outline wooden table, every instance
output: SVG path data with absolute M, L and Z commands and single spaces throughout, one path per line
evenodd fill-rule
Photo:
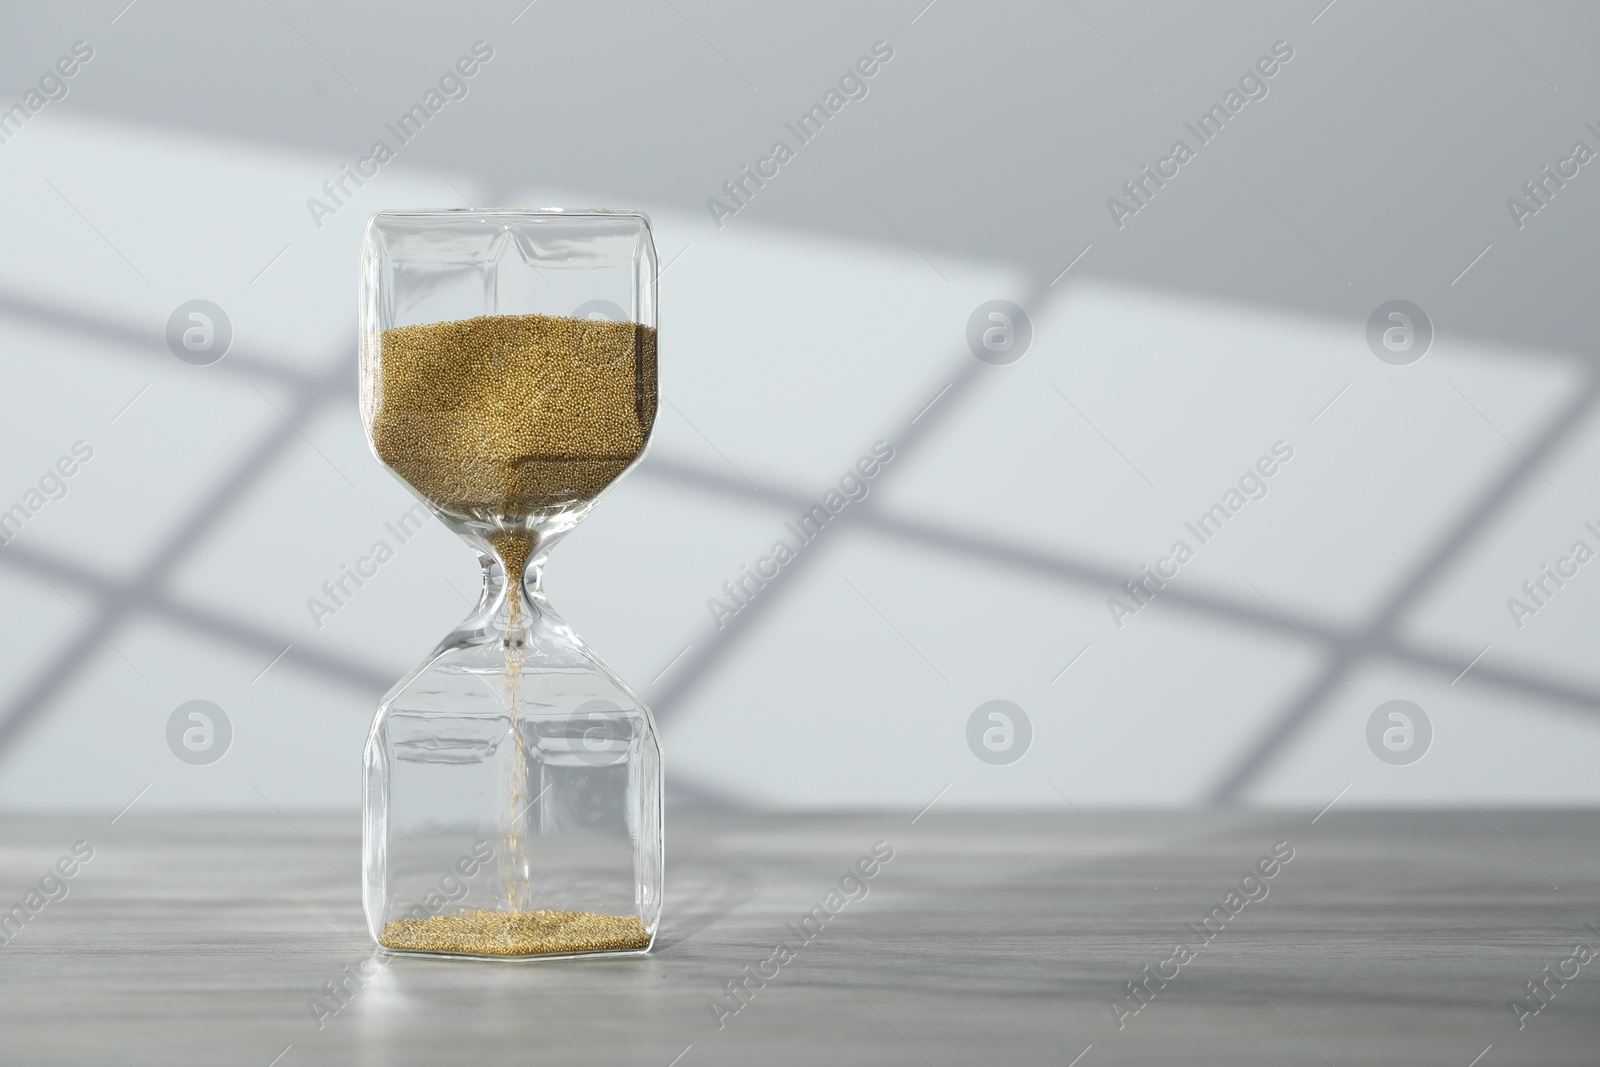
M 1589 1065 L 1600 1063 L 1600 962 L 1568 963 L 1578 942 L 1600 949 L 1600 821 L 1593 813 L 1509 812 L 1267 814 L 974 813 L 787 815 L 675 809 L 670 827 L 667 908 L 656 953 L 646 959 L 512 964 L 392 959 L 330 1001 L 326 984 L 363 969 L 370 952 L 358 901 L 358 820 L 350 815 L 166 815 L 134 809 L 112 824 L 106 815 L 10 815 L 0 830 L 0 912 L 10 908 L 80 839 L 94 852 L 0 951 L 0 1064 L 68 1065 L 587 1064 L 694 1067 L 703 1064 L 1238 1064 Z M 895 856 L 807 942 L 790 930 L 881 840 Z M 1576 969 L 1576 977 L 1549 979 L 1548 1005 L 1519 1019 L 1509 1005 L 1531 980 Z M 1245 887 L 1257 901 L 1225 897 L 1281 841 L 1294 857 Z M 714 1011 L 729 982 L 763 970 L 743 1004 Z M 781 940 L 795 951 L 781 967 L 766 963 Z M 1124 984 L 1153 975 L 1138 1000 Z

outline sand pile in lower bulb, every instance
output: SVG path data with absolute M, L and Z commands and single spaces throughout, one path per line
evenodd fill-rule
M 456 914 L 392 921 L 385 926 L 379 943 L 391 949 L 487 955 L 520 956 L 642 949 L 649 945 L 650 936 L 638 917 L 552 910 L 504 912 L 465 908 Z

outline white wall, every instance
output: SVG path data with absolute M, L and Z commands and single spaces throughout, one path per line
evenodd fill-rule
M 1598 799 L 1600 676 L 1587 653 L 1600 609 L 1600 563 L 1586 566 L 1518 628 L 1505 601 L 1600 522 L 1590 299 L 1596 202 L 1585 167 L 1519 230 L 1504 201 L 1584 138 L 1594 14 L 1553 4 L 1531 25 L 1510 5 L 1426 6 L 1236 4 L 1208 13 L 1097 4 L 981 10 L 950 4 L 842 5 L 782 16 L 697 4 L 628 8 L 498 5 L 401 15 L 291 3 L 250 12 L 114 2 L 93 13 L 50 11 L 4 34 L 2 104 L 82 38 L 96 54 L 0 151 L 0 509 L 12 505 L 78 440 L 94 454 L 0 552 L 0 806 L 33 807 L 157 807 L 358 806 L 360 749 L 375 701 L 462 613 L 476 577 L 471 555 L 437 524 L 407 544 L 351 604 L 318 629 L 305 603 L 412 501 L 367 452 L 354 407 L 354 266 L 364 217 L 380 207 L 622 205 L 652 212 L 662 255 L 662 416 L 652 454 L 554 554 L 547 584 L 556 607 L 657 709 L 677 795 L 775 805 L 1186 805 L 1225 799 L 1261 804 L 1588 804 Z M 772 587 L 720 629 L 706 604 L 879 439 L 897 456 Z M 479 38 L 496 56 L 400 155 L 319 229 L 305 202 Z M 1279 39 L 1296 51 L 1257 99 L 1120 230 L 1104 203 Z M 895 58 L 737 215 L 718 227 L 703 203 L 880 38 Z M 1141 613 L 1116 625 L 1106 599 L 1172 543 L 1280 440 L 1294 455 Z M 163 338 L 172 309 L 196 297 L 222 305 L 236 332 L 228 357 L 207 368 L 180 363 Z M 1367 349 L 1367 315 L 1397 296 L 1421 303 L 1437 332 L 1421 362 L 1394 367 Z M 963 337 L 974 308 L 1000 297 L 1027 309 L 1035 339 L 1013 366 L 979 364 Z M 167 719 L 191 698 L 222 706 L 235 736 L 220 762 L 190 767 L 168 751 Z M 991 699 L 1013 700 L 1032 720 L 1031 748 L 1018 763 L 990 766 L 968 748 L 968 716 Z M 1397 767 L 1368 749 L 1367 719 L 1392 698 L 1422 706 L 1434 733 L 1425 759 Z

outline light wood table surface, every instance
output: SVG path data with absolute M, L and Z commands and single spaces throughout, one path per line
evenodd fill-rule
M 1578 942 L 1600 950 L 1600 819 L 1590 812 L 1330 812 L 1312 824 L 1312 813 L 1032 813 L 890 812 L 800 816 L 673 808 L 668 841 L 667 906 L 656 950 L 649 958 L 516 964 L 389 959 L 321 1026 L 307 1002 L 371 952 L 358 903 L 358 819 L 350 814 L 175 815 L 132 810 L 120 818 L 10 813 L 0 824 L 0 912 L 13 907 L 79 839 L 95 854 L 0 951 L 0 1064 L 55 1065 L 546 1065 L 1039 1064 L 1503 1065 L 1600 1063 L 1600 958 L 1549 982 L 1549 1006 L 1519 1022 L 1508 1003 L 1531 981 L 1565 970 Z M 894 859 L 807 944 L 790 930 L 877 841 L 893 847 Z M 1295 856 L 1206 943 L 1191 930 L 1280 841 Z M 797 951 L 721 1028 L 710 1004 L 783 941 Z M 1171 974 L 1137 1014 L 1116 1015 L 1107 1004 L 1149 967 Z M 1186 964 L 1168 964 L 1179 941 L 1195 950 Z

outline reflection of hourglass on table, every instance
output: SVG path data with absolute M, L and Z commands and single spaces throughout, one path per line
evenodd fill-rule
M 539 586 L 547 553 L 645 451 L 656 411 L 655 254 L 647 218 L 624 212 L 451 211 L 377 214 L 369 223 L 361 270 L 361 409 L 369 440 L 377 457 L 478 553 L 485 583 L 475 610 L 381 704 L 366 748 L 363 899 L 372 935 L 389 951 L 506 957 L 646 951 L 657 927 L 662 887 L 662 787 L 655 727 L 647 707 L 552 611 Z

